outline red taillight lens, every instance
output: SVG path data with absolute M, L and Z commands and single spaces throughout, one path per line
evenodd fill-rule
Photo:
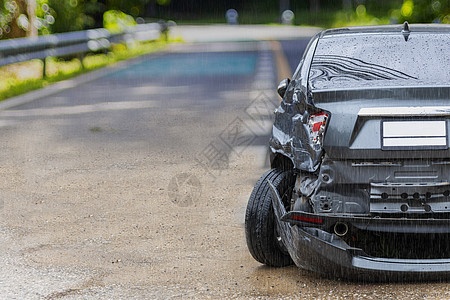
M 305 222 L 309 223 L 322 224 L 323 222 L 323 220 L 319 218 L 303 216 L 299 215 L 292 215 L 291 218 L 293 220 Z
M 310 142 L 313 148 L 317 151 L 321 149 L 326 126 L 329 115 L 323 112 L 319 112 L 321 113 L 311 114 L 309 118 L 308 123 L 310 130 L 309 135 L 310 133 Z

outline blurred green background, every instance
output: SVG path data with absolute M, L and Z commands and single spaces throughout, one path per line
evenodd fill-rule
M 127 27 L 141 23 L 172 20 L 179 24 L 203 24 L 226 23 L 225 12 L 230 8 L 236 9 L 239 15 L 238 20 L 239 24 L 280 24 L 280 13 L 290 8 L 295 14 L 293 25 L 311 25 L 325 28 L 358 25 L 368 25 L 401 23 L 406 20 L 411 23 L 450 23 L 450 0 L 301 0 L 216 0 L 212 1 L 200 0 L 0 0 L 0 39 L 6 39 L 42 35 L 104 27 L 115 33 L 124 31 Z M 67 79 L 89 71 L 113 64 L 119 61 L 163 49 L 167 43 L 181 41 L 178 37 L 169 36 L 169 39 L 163 38 L 149 42 L 130 45 L 114 44 L 107 53 L 90 53 L 80 57 L 49 57 L 45 60 L 46 64 L 45 73 L 43 60 L 33 60 L 0 67 L 0 100 L 22 94 L 32 90 L 44 87 L 55 82 Z
M 161 19 L 174 21 L 180 24 L 193 24 L 226 23 L 225 12 L 231 8 L 236 9 L 239 14 L 238 20 L 240 24 L 267 24 L 280 22 L 280 12 L 290 8 L 295 14 L 295 18 L 292 22 L 296 25 L 310 25 L 324 27 L 335 27 L 353 25 L 363 25 L 400 23 L 406 20 L 411 23 L 450 23 L 450 0 L 301 0 L 249 0 L 245 1 L 235 0 L 119 0 L 0 0 L 0 39 L 11 38 L 80 30 L 92 28 L 107 27 L 120 30 L 124 26 Z

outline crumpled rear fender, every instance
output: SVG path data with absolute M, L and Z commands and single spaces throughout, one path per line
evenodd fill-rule
M 275 112 L 275 118 L 272 132 L 272 136 L 270 140 L 270 149 L 275 155 L 282 155 L 289 158 L 292 161 L 294 168 L 309 172 L 315 172 L 319 167 L 323 150 L 315 150 L 310 143 L 309 127 L 307 123 L 310 111 L 318 110 L 311 104 L 306 104 L 306 99 L 300 91 L 289 91 L 287 93 L 292 93 L 293 103 L 282 102 Z M 284 97 L 289 99 L 289 94 Z

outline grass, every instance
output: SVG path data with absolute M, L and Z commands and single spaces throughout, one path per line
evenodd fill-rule
M 117 62 L 157 51 L 165 47 L 168 42 L 161 40 L 157 41 L 133 45 L 131 48 L 124 45 L 114 45 L 109 53 L 95 54 L 89 54 L 83 58 L 59 59 L 52 57 L 46 58 L 46 77 L 43 76 L 43 62 L 40 60 L 34 60 L 10 65 L 0 68 L 0 78 L 3 78 L 0 82 L 0 100 L 2 100 L 23 94 L 27 92 L 45 87 L 52 83 L 69 79 L 87 72 L 111 65 Z

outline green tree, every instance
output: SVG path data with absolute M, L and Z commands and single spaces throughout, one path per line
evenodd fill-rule
M 103 26 L 103 14 L 107 11 L 114 10 L 121 11 L 134 17 L 142 17 L 146 15 L 150 7 L 156 5 L 166 5 L 170 3 L 170 0 L 49 0 L 50 6 L 55 13 L 55 22 L 52 28 L 52 32 L 63 32 L 94 28 L 98 28 Z
M 34 36 L 38 33 L 43 34 L 49 33 L 49 28 L 53 22 L 54 18 L 51 13 L 47 0 L 0 0 L 0 38 L 4 39 L 7 38 L 13 38 L 29 36 Z
M 52 32 L 55 33 L 63 32 L 80 30 L 84 29 L 85 17 L 82 7 L 82 2 L 75 0 L 49 0 L 49 4 L 51 8 L 54 13 L 55 22 L 52 26 Z
M 400 9 L 394 11 L 394 16 L 398 18 L 400 22 L 407 21 L 411 23 L 427 23 L 431 22 L 444 23 L 450 23 L 450 0 L 436 0 L 432 1 L 424 0 L 404 0 L 402 5 Z

